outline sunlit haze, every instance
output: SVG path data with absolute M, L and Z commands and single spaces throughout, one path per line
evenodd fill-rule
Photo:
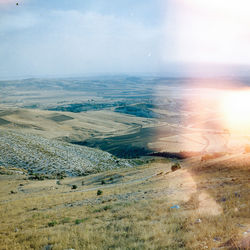
M 249 114 L 250 106 L 250 92 L 247 88 L 247 90 L 239 90 L 229 91 L 225 93 L 224 94 L 221 98 L 221 110 L 225 117 L 225 121 L 231 131 L 237 132 L 240 134 L 246 135 L 250 135 L 250 118 Z
M 250 60 L 250 55 L 248 47 L 250 40 L 250 16 L 249 14 L 250 2 L 246 0 L 202 0 L 178 0 L 176 1 L 171 1 L 174 12 L 172 16 L 175 22 L 176 28 L 173 32 L 174 33 L 173 48 L 174 48 L 173 57 L 177 60 L 182 60 L 185 62 L 191 62 L 210 63 L 214 64 L 218 63 L 227 64 L 249 64 Z M 170 25 L 168 17 L 166 17 L 167 28 Z M 168 58 L 168 49 L 166 49 L 166 61 Z

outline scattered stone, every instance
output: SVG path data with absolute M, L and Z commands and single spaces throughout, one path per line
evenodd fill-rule
M 179 209 L 181 207 L 178 205 L 174 205 L 169 208 L 173 209 Z
M 247 227 L 239 223 L 237 223 L 237 226 L 240 227 Z
M 51 244 L 44 246 L 43 250 L 52 250 L 53 249 L 53 245 L 49 245 Z
M 239 193 L 235 192 L 235 197 L 238 197 L 238 199 L 241 195 Z
M 215 241 L 221 241 L 221 238 L 219 237 L 214 237 L 213 241 L 217 242 Z
M 224 197 L 223 196 L 220 200 L 220 202 L 226 202 L 227 199 Z
M 202 221 L 202 220 L 198 218 L 195 222 L 195 224 L 201 223 Z

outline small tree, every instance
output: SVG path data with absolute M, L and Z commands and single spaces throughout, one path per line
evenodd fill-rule
M 101 195 L 103 192 L 104 191 L 98 190 L 97 192 L 97 196 Z
M 176 163 L 172 165 L 171 168 L 171 169 L 173 172 L 179 169 L 181 169 L 181 167 L 179 163 Z
M 52 221 L 48 223 L 49 228 L 50 227 L 54 227 L 57 223 L 56 221 Z

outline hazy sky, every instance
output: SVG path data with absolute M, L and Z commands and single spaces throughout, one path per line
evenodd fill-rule
M 178 71 L 178 63 L 202 65 L 203 64 L 235 64 L 250 65 L 250 29 L 249 0 L 97 0 L 12 0 L 0 0 L 0 77 L 39 75 L 80 75 L 96 73 L 145 73 Z

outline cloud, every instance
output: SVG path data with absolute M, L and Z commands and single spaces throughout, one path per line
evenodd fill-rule
M 0 62 L 0 69 L 3 72 L 24 72 L 27 74 L 77 74 L 93 72 L 116 72 L 143 71 L 148 70 L 152 71 L 156 70 L 159 58 L 159 45 L 161 32 L 160 28 L 146 26 L 142 23 L 110 15 L 105 15 L 95 12 L 82 12 L 75 10 L 70 10 L 66 11 L 50 11 L 46 13 L 37 14 L 25 12 L 5 15 L 1 20 L 4 24 L 0 30 L 0 34 L 7 34 L 7 38 L 0 41 L 0 45 L 4 50 L 0 50 L 0 56 L 5 58 L 5 62 Z
M 38 20 L 36 16 L 28 12 L 22 12 L 20 13 L 10 13 L 4 14 L 2 15 L 0 20 L 1 22 L 0 29 L 0 33 L 5 33 L 12 32 L 20 30 L 27 29 L 33 27 L 37 24 Z
M 60 6 L 58 1 L 51 3 L 46 1 L 46 9 L 43 5 L 45 2 L 25 0 L 28 4 L 23 5 L 18 8 L 14 7 L 7 10 L 0 10 L 0 58 L 4 58 L 0 63 L 0 74 L 10 75 L 17 74 L 79 74 L 108 72 L 112 73 L 133 72 L 155 72 L 164 71 L 168 67 L 173 71 L 181 67 L 176 66 L 179 62 L 190 63 L 241 63 L 250 64 L 250 56 L 246 53 L 250 39 L 249 31 L 250 19 L 244 6 L 237 7 L 236 0 L 172 0 L 166 1 L 166 9 L 164 9 L 165 21 L 161 23 L 159 18 L 155 18 L 157 12 L 155 9 L 151 17 L 149 7 L 141 0 L 136 8 L 130 5 L 120 11 L 118 3 L 114 4 L 110 2 L 107 7 L 104 1 L 99 1 L 100 5 L 96 6 L 87 1 L 83 5 L 78 1 L 79 9 L 70 9 L 64 0 Z M 110 6 L 114 7 L 112 11 L 108 10 Z M 139 8 L 143 5 L 143 9 Z

